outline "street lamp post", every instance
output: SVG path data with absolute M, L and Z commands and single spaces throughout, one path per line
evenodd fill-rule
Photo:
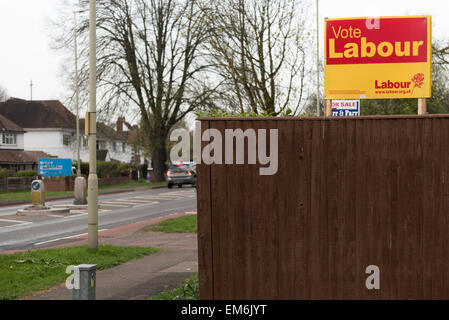
M 75 65 L 75 92 L 76 114 L 76 121 L 77 149 L 77 177 L 81 177 L 80 160 L 80 138 L 79 115 L 79 86 L 78 67 L 78 63 L 77 40 L 77 30 L 76 12 L 74 12 L 74 43 Z
M 80 147 L 79 112 L 79 88 L 78 65 L 77 35 L 77 31 L 76 10 L 74 13 L 74 38 L 75 72 L 75 92 L 76 114 L 76 128 L 77 150 L 77 177 L 75 178 L 74 189 L 74 205 L 83 205 L 87 204 L 86 197 L 86 182 L 85 178 L 81 176 L 80 155 Z
M 88 189 L 88 245 L 89 249 L 98 250 L 98 181 L 96 163 L 96 81 L 96 0 L 90 0 L 90 25 L 89 29 L 90 35 L 89 48 L 89 66 L 90 70 L 89 75 L 89 110 L 88 117 L 86 117 L 86 126 L 88 126 L 89 140 L 89 166 Z

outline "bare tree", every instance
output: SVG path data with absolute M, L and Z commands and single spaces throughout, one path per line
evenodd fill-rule
M 9 96 L 6 89 L 4 87 L 0 86 L 0 102 L 4 102 L 8 100 Z
M 210 27 L 209 37 L 207 45 L 210 57 L 215 66 L 215 72 L 222 83 L 218 92 L 218 96 L 225 105 L 236 107 L 237 111 L 242 112 L 267 113 L 276 115 L 289 109 L 295 114 L 300 110 L 306 73 L 306 56 L 305 49 L 307 43 L 303 18 L 304 14 L 300 0 L 208 0 L 202 2 L 201 7 Z
M 165 166 L 167 158 L 167 136 L 173 126 L 207 100 L 213 90 L 208 90 L 201 73 L 206 67 L 198 63 L 201 54 L 200 47 L 206 36 L 206 27 L 204 19 L 193 0 L 97 0 L 97 80 L 99 107 L 104 113 L 110 116 L 120 113 L 129 115 L 134 110 L 138 111 L 143 133 L 148 139 L 156 181 L 164 180 Z M 80 86 L 86 94 L 88 81 L 88 15 L 83 15 L 77 31 L 81 50 Z M 55 39 L 60 48 L 71 48 L 73 41 L 73 36 L 69 24 L 65 23 L 65 32 Z M 86 11 L 88 7 L 88 0 L 80 0 L 79 6 Z
M 432 43 L 432 64 L 441 65 L 445 67 L 449 66 L 449 43 L 446 43 L 442 41 L 436 41 Z
M 305 104 L 303 108 L 303 114 L 308 115 L 306 116 L 311 116 L 316 114 L 317 104 L 317 96 L 316 92 L 314 92 L 309 95 L 306 99 Z M 324 103 L 323 99 L 320 99 L 320 114 L 324 114 Z

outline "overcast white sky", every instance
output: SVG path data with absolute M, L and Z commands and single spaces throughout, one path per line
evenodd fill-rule
M 48 19 L 57 17 L 62 0 L 0 0 L 0 84 L 7 89 L 8 93 L 12 96 L 26 99 L 30 99 L 30 79 L 34 80 L 33 99 L 38 100 L 56 99 L 65 100 L 64 88 L 59 75 L 62 58 L 61 53 L 50 49 L 50 41 L 48 25 Z M 433 37 L 440 39 L 449 39 L 449 0 L 374 0 L 370 1 L 362 0 L 319 0 L 321 37 L 323 32 L 324 18 L 377 16 L 408 15 L 420 15 L 427 14 L 432 15 L 433 23 Z M 315 0 L 303 0 L 311 5 L 310 19 L 315 19 Z M 322 51 L 323 43 L 321 39 L 320 44 Z

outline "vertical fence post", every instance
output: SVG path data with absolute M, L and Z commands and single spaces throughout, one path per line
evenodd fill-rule
M 418 98 L 418 115 L 422 115 L 427 113 L 426 98 Z

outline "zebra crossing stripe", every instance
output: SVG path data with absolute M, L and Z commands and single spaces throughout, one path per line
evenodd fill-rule
M 88 210 L 72 210 L 71 213 L 74 213 L 78 215 L 72 215 L 64 217 L 65 218 L 69 218 L 73 217 L 80 216 L 88 214 Z M 102 213 L 112 211 L 108 209 L 103 209 L 99 208 L 98 211 L 98 213 Z
M 131 199 L 127 199 L 126 201 L 136 202 L 141 203 L 155 203 L 155 202 L 151 200 L 137 199 L 133 198 Z
M 117 204 L 113 202 L 103 202 L 99 204 L 100 206 L 113 207 L 119 207 L 124 208 L 129 207 L 128 205 L 118 204 Z
M 184 197 L 173 195 L 175 196 L 161 196 L 157 195 L 159 196 L 153 196 L 139 197 L 139 198 L 151 200 L 174 200 L 183 198 Z
M 102 203 L 108 205 L 110 204 L 113 205 L 120 205 L 124 207 L 128 207 L 133 205 L 132 204 L 128 202 L 122 201 L 116 200 L 118 201 L 109 202 Z
M 117 203 L 132 204 L 130 205 L 139 204 L 148 204 L 153 202 L 151 201 L 143 201 L 127 199 L 127 200 L 116 201 Z
M 186 192 L 181 191 L 179 192 L 174 192 L 162 193 L 158 195 L 161 196 L 172 196 L 170 195 L 179 196 L 186 196 L 195 194 L 193 192 L 189 192 L 185 191 Z

